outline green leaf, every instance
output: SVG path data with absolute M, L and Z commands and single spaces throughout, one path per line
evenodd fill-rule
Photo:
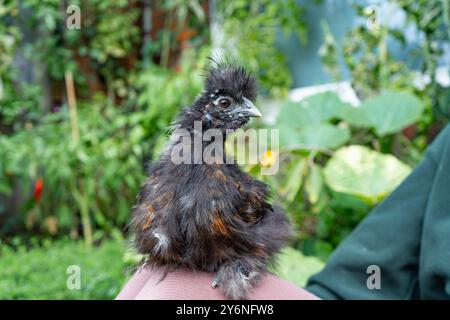
M 310 167 L 310 171 L 308 176 L 305 182 L 305 189 L 307 193 L 309 199 L 312 204 L 316 204 L 317 203 L 319 199 L 320 193 L 322 191 L 323 183 L 322 171 L 320 167 L 314 164 Z
M 337 192 L 332 190 L 331 202 L 331 206 L 332 206 L 339 209 L 337 210 L 344 210 L 349 209 L 354 210 L 358 212 L 367 212 L 371 209 L 370 208 L 367 203 L 362 200 L 360 198 L 350 194 Z
M 397 132 L 419 120 L 424 108 L 424 104 L 414 95 L 407 92 L 389 90 L 378 96 L 370 98 L 363 103 L 360 107 L 353 108 L 348 106 L 343 109 L 342 117 L 350 123 L 356 126 L 374 128 L 377 134 L 381 136 Z
M 306 159 L 302 159 L 296 163 L 294 167 L 290 173 L 286 184 L 287 196 L 286 195 L 287 200 L 291 202 L 293 201 L 301 186 L 303 182 L 304 171 L 306 166 Z
M 64 204 L 60 206 L 58 212 L 58 216 L 59 224 L 63 227 L 69 228 L 72 226 L 73 218 L 73 214 L 71 209 L 66 205 Z
M 4 181 L 0 181 L 0 194 L 4 194 L 8 195 L 12 193 L 12 189 L 10 185 Z
M 393 156 L 379 153 L 362 146 L 353 145 L 339 149 L 327 164 L 324 170 L 325 180 L 328 186 L 335 191 L 354 195 L 371 204 L 375 204 L 384 198 L 391 192 L 409 175 L 411 168 Z
M 287 102 L 282 108 L 278 120 L 278 125 L 286 127 L 302 129 L 301 128 L 309 125 L 320 124 L 337 117 L 342 113 L 342 111 L 346 106 L 335 93 L 329 92 L 325 92 L 305 98 L 299 102 Z
M 304 255 L 299 251 L 291 247 L 286 247 L 278 256 L 278 265 L 270 271 L 274 273 L 280 277 L 288 280 L 300 286 L 305 286 L 309 277 L 318 272 L 324 267 L 324 263 L 318 259 L 314 257 L 308 257 Z
M 348 128 L 335 126 L 330 124 L 319 124 L 315 125 L 310 125 L 306 126 L 301 129 L 294 129 L 286 127 L 280 127 L 280 147 L 284 149 L 334 149 L 348 142 L 350 138 L 350 132 Z

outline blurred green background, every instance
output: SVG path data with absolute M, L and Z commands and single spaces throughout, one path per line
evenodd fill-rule
M 286 208 L 295 226 L 296 237 L 291 246 L 283 251 L 274 272 L 302 286 L 310 275 L 320 270 L 333 250 L 365 216 L 397 186 L 421 160 L 424 151 L 449 119 L 450 81 L 449 70 L 450 0 L 341 1 L 247 0 L 216 1 L 212 0 L 124 1 L 0 0 L 0 299 L 109 299 L 115 297 L 140 258 L 130 248 L 131 235 L 126 231 L 131 207 L 145 175 L 145 164 L 157 155 L 167 136 L 166 128 L 181 107 L 189 105 L 201 89 L 203 68 L 207 57 L 217 52 L 235 57 L 257 75 L 260 82 L 259 106 L 268 117 L 251 125 L 280 129 L 280 149 L 266 153 L 258 165 L 246 166 L 245 170 L 272 186 L 275 200 Z M 83 285 L 80 290 L 68 290 L 66 268 L 71 265 L 80 265 Z M 75 12 L 66 10 L 72 4 L 81 9 L 80 28 L 68 28 L 66 22 Z M 274 176 L 260 176 L 260 167 L 270 165 L 278 157 L 281 170 Z

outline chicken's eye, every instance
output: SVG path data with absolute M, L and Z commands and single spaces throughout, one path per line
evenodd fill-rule
M 230 106 L 230 104 L 229 100 L 225 99 L 221 99 L 219 102 L 219 103 L 222 108 L 226 108 Z

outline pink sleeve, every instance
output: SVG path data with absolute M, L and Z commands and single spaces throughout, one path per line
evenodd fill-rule
M 160 281 L 162 275 L 162 271 L 158 269 L 154 270 L 140 269 L 135 274 L 128 282 L 116 298 L 118 300 L 127 300 L 131 299 L 146 300 L 158 300 L 162 299 L 171 300 L 224 300 L 225 298 L 218 289 L 212 289 L 211 284 L 213 275 L 205 272 L 197 272 L 185 270 L 179 270 L 169 273 L 163 281 Z M 268 273 L 264 275 L 260 284 L 252 290 L 249 299 L 252 300 L 313 300 L 320 299 L 307 291 L 283 279 L 279 278 L 272 274 Z

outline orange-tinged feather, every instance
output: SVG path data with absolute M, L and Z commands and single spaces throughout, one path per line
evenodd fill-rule
M 213 221 L 213 229 L 217 232 L 221 234 L 226 235 L 228 234 L 228 231 L 222 219 L 218 216 L 216 216 Z
M 216 178 L 226 182 L 227 180 L 227 178 L 221 170 L 216 170 L 214 174 L 214 175 Z

